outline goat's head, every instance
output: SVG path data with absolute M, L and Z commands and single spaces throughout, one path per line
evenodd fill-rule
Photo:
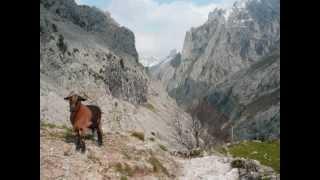
M 69 101 L 70 108 L 70 112 L 72 112 L 76 111 L 76 110 L 79 106 L 81 103 L 81 101 L 85 101 L 86 99 L 79 95 L 75 94 L 73 94 L 71 93 L 70 95 L 64 98 L 64 99 Z

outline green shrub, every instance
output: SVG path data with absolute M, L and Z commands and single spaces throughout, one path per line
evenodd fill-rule
M 234 168 L 245 168 L 245 162 L 242 160 L 240 159 L 236 159 L 231 162 L 231 167 Z
M 67 50 L 67 45 L 64 41 L 64 37 L 60 34 L 58 39 L 57 46 L 62 53 L 64 54 Z
M 201 149 L 194 149 L 190 151 L 190 156 L 193 157 L 197 157 L 202 156 L 203 152 Z
M 154 112 L 156 112 L 156 111 L 155 107 L 151 104 L 149 103 L 144 104 L 145 107 L 150 110 Z
M 167 151 L 167 147 L 161 144 L 159 144 L 159 146 L 163 151 Z

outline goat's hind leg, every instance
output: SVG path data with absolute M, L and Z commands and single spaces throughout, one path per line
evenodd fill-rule
M 79 132 L 80 144 L 81 152 L 84 153 L 86 149 L 86 147 L 85 143 L 83 139 L 84 134 L 83 129 L 80 129 Z

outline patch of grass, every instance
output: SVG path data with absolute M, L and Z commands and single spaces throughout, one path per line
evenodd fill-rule
M 145 107 L 150 110 L 154 112 L 156 112 L 156 110 L 154 106 L 150 103 L 147 103 L 143 105 L 145 106 Z
M 40 123 L 40 127 L 51 128 L 56 128 L 60 129 L 71 130 L 71 128 L 70 128 L 65 125 L 59 125 L 52 123 L 41 121 Z
M 121 163 L 119 162 L 115 164 L 115 170 L 123 175 L 129 176 L 133 176 L 134 172 L 134 170 L 126 163 L 124 163 L 124 165 Z
M 70 142 L 74 142 L 74 136 L 73 132 L 71 128 L 67 128 L 66 130 L 65 128 L 65 131 L 63 135 L 65 139 L 65 141 L 69 143 Z
M 260 179 L 265 180 L 271 180 L 271 177 L 266 177 L 264 176 Z
M 241 157 L 258 160 L 261 164 L 272 167 L 276 172 L 280 173 L 280 142 L 276 140 L 274 141 L 257 142 L 251 141 L 243 142 L 241 143 L 232 145 L 228 147 L 228 150 L 230 154 L 236 157 Z
M 128 180 L 127 176 L 121 176 L 120 180 Z
M 169 172 L 168 171 L 162 164 L 155 156 L 151 156 L 153 157 L 150 157 L 149 161 L 150 163 L 153 167 L 153 171 L 157 173 L 160 172 L 162 172 L 168 176 L 169 176 Z
M 167 151 L 168 150 L 166 146 L 161 144 L 159 144 L 159 146 L 163 151 Z
M 132 132 L 131 134 L 132 136 L 137 138 L 143 141 L 144 141 L 144 133 L 142 132 Z
M 44 122 L 42 120 L 40 123 L 40 127 L 51 128 L 58 128 L 58 126 L 56 124 Z
M 228 152 L 227 148 L 223 146 L 220 146 L 216 148 L 216 151 L 224 155 L 227 155 L 228 153 Z

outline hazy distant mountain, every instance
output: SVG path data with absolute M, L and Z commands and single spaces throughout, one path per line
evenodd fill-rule
M 139 61 L 143 66 L 148 67 L 155 65 L 155 64 L 159 63 L 160 59 L 158 57 L 152 56 L 147 56 L 139 55 Z

